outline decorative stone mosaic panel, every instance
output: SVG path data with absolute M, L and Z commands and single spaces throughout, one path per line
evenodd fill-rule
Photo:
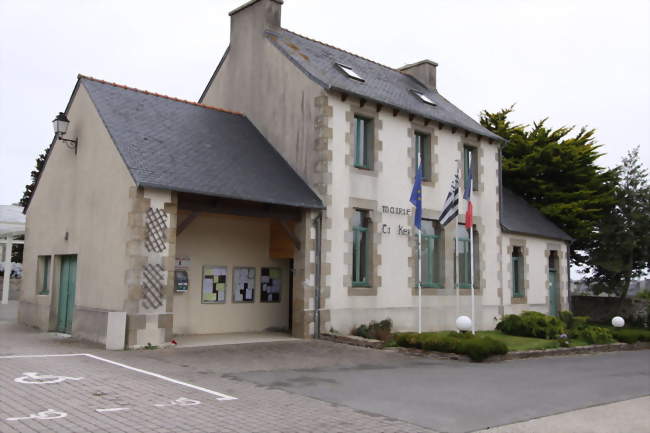
M 150 309 L 156 309 L 162 305 L 163 287 L 163 283 L 165 275 L 165 270 L 163 266 L 159 264 L 154 265 L 152 264 L 145 264 L 143 272 L 143 284 L 144 292 L 143 303 L 145 308 Z
M 153 208 L 148 208 L 146 215 L 146 221 L 147 235 L 145 243 L 145 247 L 148 252 L 161 252 L 165 250 L 167 223 L 167 215 L 163 209 Z

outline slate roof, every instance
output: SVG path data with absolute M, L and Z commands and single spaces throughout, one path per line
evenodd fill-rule
M 216 108 L 142 91 L 80 75 L 80 81 L 87 91 L 134 180 L 138 185 L 211 196 L 306 208 L 324 208 L 320 199 L 244 115 Z
M 371 100 L 436 121 L 463 129 L 495 140 L 504 141 L 504 139 L 486 129 L 451 103 L 435 90 L 430 89 L 410 75 L 321 42 L 310 39 L 282 28 L 278 31 L 266 30 L 267 38 L 292 62 L 311 79 L 328 90 L 336 90 Z M 336 63 L 340 63 L 352 68 L 366 80 L 363 82 L 350 78 L 340 70 Z M 410 90 L 415 90 L 427 96 L 435 102 L 436 106 L 431 106 L 420 101 Z
M 567 241 L 571 241 L 574 239 L 548 219 L 539 211 L 528 203 L 524 199 L 508 189 L 504 188 L 502 198 L 502 211 L 501 224 L 504 229 L 509 232 L 525 234 Z

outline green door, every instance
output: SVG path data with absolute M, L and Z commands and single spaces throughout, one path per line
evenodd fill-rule
M 558 304 L 557 281 L 557 274 L 556 270 L 549 270 L 549 276 L 548 274 L 549 284 L 549 314 L 553 316 L 558 316 L 558 310 L 557 306 Z
M 61 256 L 61 266 L 59 290 L 59 297 L 57 323 L 57 331 L 65 333 L 71 333 L 75 300 L 76 282 L 76 255 Z

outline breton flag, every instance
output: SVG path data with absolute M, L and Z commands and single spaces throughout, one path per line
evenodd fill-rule
M 450 190 L 446 198 L 443 206 L 443 210 L 440 216 L 439 223 L 444 227 L 450 222 L 458 215 L 459 195 L 459 178 L 458 167 L 451 184 Z
M 417 229 L 421 231 L 422 207 L 422 189 L 421 185 L 422 181 L 422 168 L 421 163 L 418 167 L 413 187 L 410 198 L 410 202 L 416 207 L 415 211 L 414 224 Z
M 473 161 L 470 159 L 468 166 L 468 175 L 466 176 L 464 188 L 464 198 L 467 202 L 467 209 L 465 219 L 465 227 L 470 230 L 473 226 L 473 208 L 471 200 L 471 192 L 473 188 Z

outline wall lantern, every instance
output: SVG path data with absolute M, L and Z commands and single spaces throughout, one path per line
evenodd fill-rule
M 64 113 L 60 112 L 53 121 L 53 126 L 55 134 L 55 138 L 65 142 L 68 148 L 73 149 L 77 154 L 77 139 L 67 139 L 62 137 L 67 131 L 70 122 Z

